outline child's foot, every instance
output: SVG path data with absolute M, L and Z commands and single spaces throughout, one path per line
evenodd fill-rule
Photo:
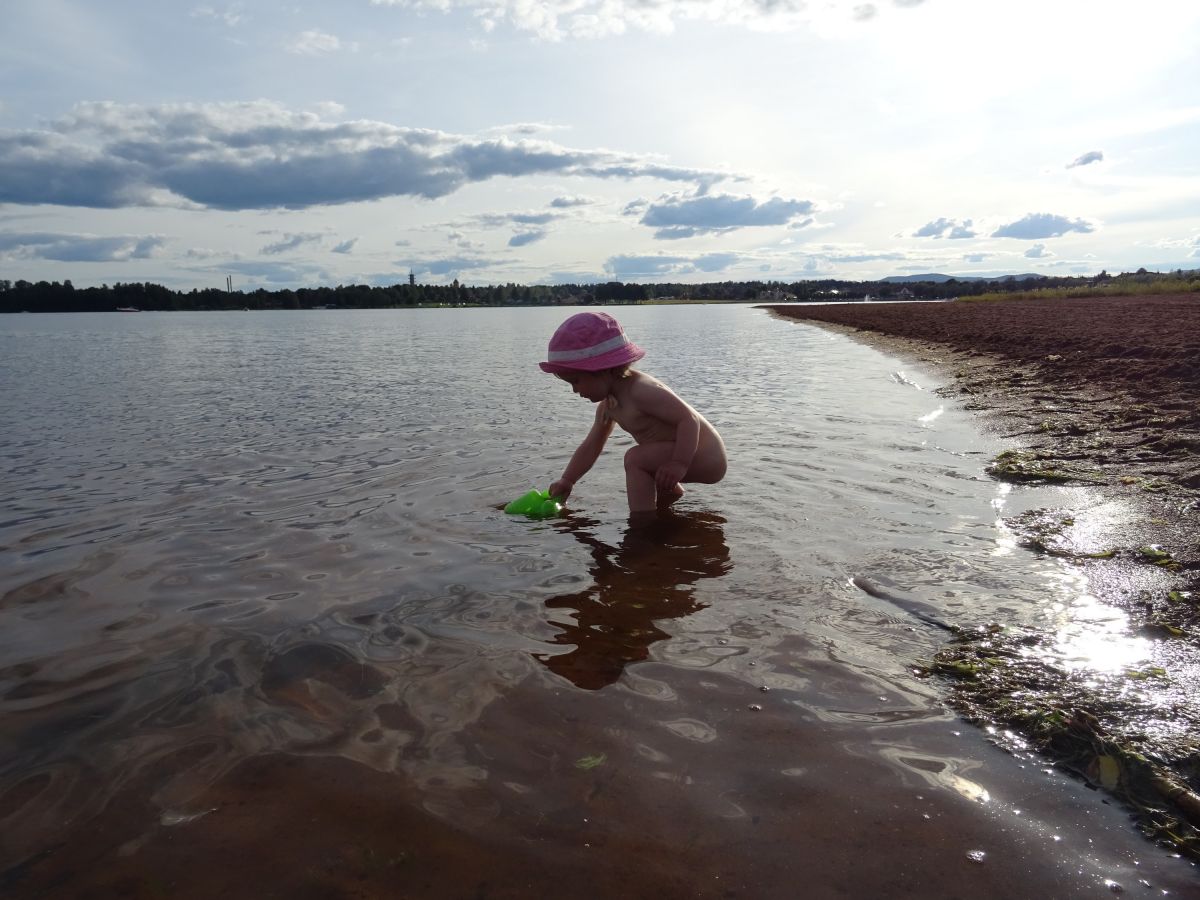
M 683 496 L 685 492 L 682 485 L 676 484 L 672 491 L 666 492 L 658 491 L 657 498 L 657 505 L 659 509 L 666 509 L 676 502 Z

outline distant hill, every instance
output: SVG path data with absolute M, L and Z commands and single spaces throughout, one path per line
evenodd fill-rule
M 1047 276 L 1032 273 L 989 277 L 985 276 L 970 276 L 964 275 L 954 276 L 937 273 L 928 273 L 913 275 L 889 276 L 880 280 L 884 283 L 913 283 L 917 282 L 944 283 L 952 279 L 962 282 L 1003 281 L 1020 281 L 1030 279 L 1042 279 Z

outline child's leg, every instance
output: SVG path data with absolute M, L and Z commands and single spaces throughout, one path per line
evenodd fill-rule
M 631 512 L 644 512 L 671 505 L 685 493 L 680 485 L 672 492 L 658 492 L 655 479 L 658 468 L 672 459 L 675 446 L 672 441 L 636 445 L 626 452 L 624 459 L 629 504 Z M 697 453 L 681 481 L 692 482 L 715 483 L 725 475 L 726 465 L 723 449 L 718 446 L 715 450 L 703 448 Z
M 628 450 L 624 457 L 624 465 L 626 473 L 627 494 L 630 511 L 634 513 L 652 511 L 657 508 L 657 491 L 655 479 L 658 468 L 671 460 L 675 445 L 671 441 L 636 445 Z

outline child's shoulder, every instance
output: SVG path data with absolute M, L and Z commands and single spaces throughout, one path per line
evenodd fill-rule
M 670 390 L 662 381 L 650 374 L 637 370 L 631 370 L 623 381 L 627 382 L 629 387 L 636 392 L 641 392 L 665 390 Z

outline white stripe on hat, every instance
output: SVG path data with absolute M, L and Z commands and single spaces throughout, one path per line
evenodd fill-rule
M 612 338 L 586 348 L 571 350 L 548 351 L 548 362 L 564 362 L 577 361 L 595 357 L 628 344 L 630 340 L 623 334 L 618 334 Z

